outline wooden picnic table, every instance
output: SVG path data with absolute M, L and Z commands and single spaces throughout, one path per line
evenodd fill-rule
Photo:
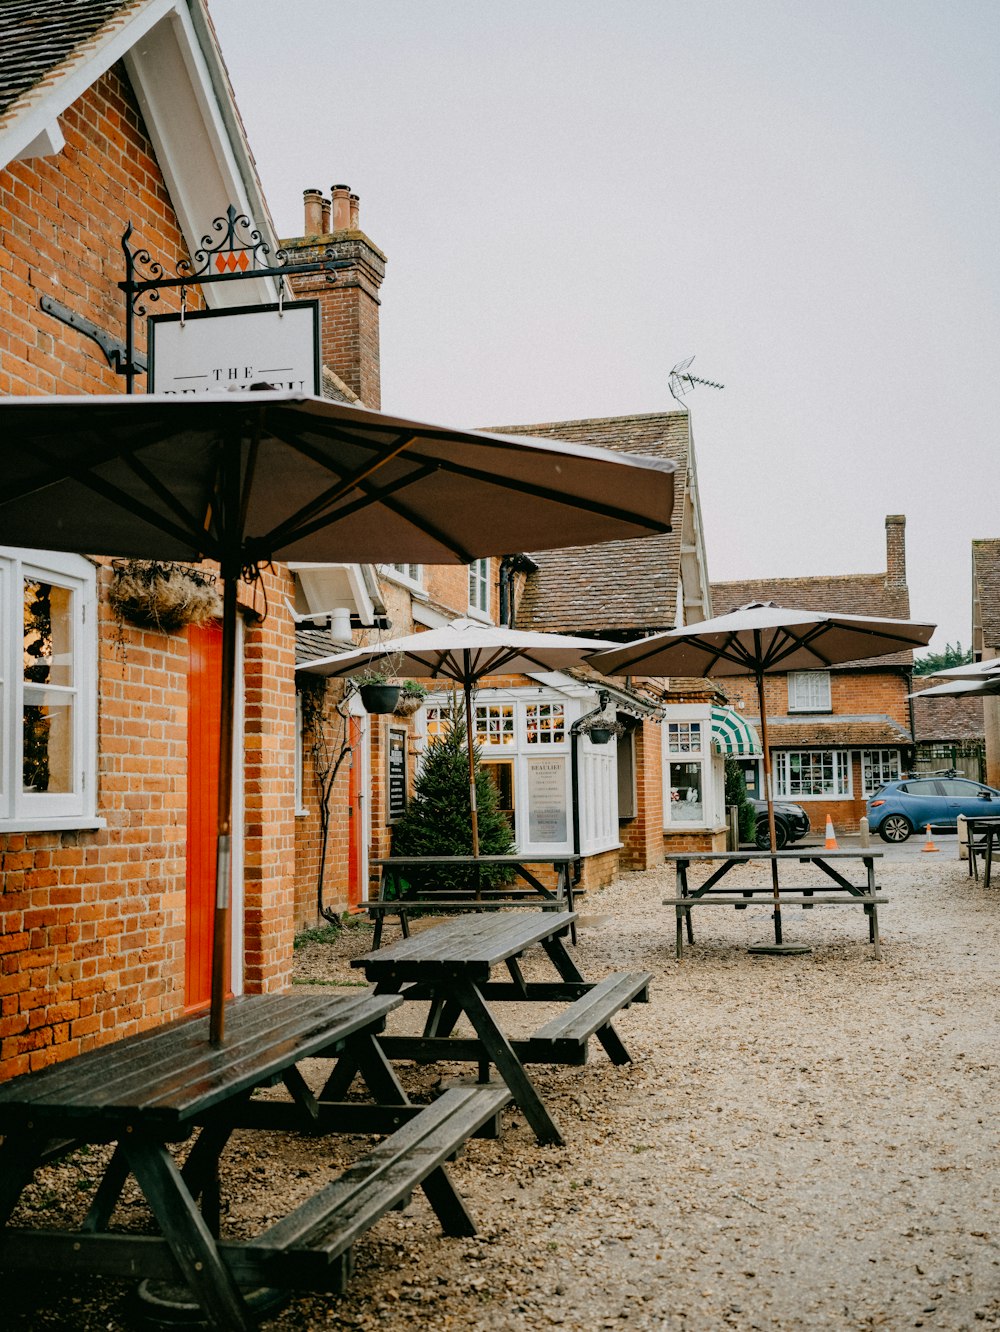
M 990 887 L 994 842 L 1000 847 L 1000 816 L 967 816 L 966 823 L 968 842 L 969 874 L 979 881 L 978 859 L 981 855 L 983 862 L 983 884 L 986 889 Z
M 481 1082 L 488 1080 L 490 1063 L 496 1067 L 541 1143 L 562 1143 L 562 1136 L 524 1067 L 531 1062 L 584 1064 L 590 1037 L 595 1035 L 614 1063 L 628 1063 L 631 1057 L 610 1022 L 615 1013 L 634 1001 L 646 1001 L 651 972 L 618 972 L 596 983 L 586 981 L 562 942 L 575 918 L 572 912 L 536 912 L 529 915 L 466 915 L 428 928 L 394 944 L 352 960 L 352 966 L 363 968 L 377 995 L 402 994 L 406 1000 L 430 1000 L 430 1008 L 422 1036 L 382 1036 L 379 1043 L 388 1057 L 426 1061 L 436 1059 L 478 1062 Z M 569 1006 L 525 1040 L 508 1040 L 498 1022 L 492 1006 L 502 1001 L 562 1003 Z M 524 952 L 537 944 L 543 948 L 559 978 L 553 981 L 525 981 L 517 961 Z M 454 1026 L 464 1012 L 477 1035 L 473 1038 L 454 1037 Z M 492 972 L 498 967 L 505 966 L 508 980 L 492 980 Z
M 403 937 L 409 937 L 409 916 L 432 911 L 443 914 L 524 906 L 555 911 L 575 911 L 574 878 L 578 870 L 578 857 L 571 855 L 547 857 L 505 854 L 495 855 L 390 856 L 371 862 L 381 869 L 379 896 L 365 905 L 375 922 L 374 947 L 380 947 L 385 915 L 397 915 Z M 425 870 L 464 870 L 468 888 L 439 888 L 427 884 Z M 480 870 L 491 867 L 506 868 L 515 874 L 519 883 L 485 888 L 480 881 Z M 545 885 L 537 872 L 539 866 L 551 867 L 555 881 L 554 889 Z M 571 929 L 572 942 L 576 943 L 575 922 Z
M 755 862 L 773 863 L 796 862 L 810 865 L 826 877 L 819 886 L 779 888 L 780 906 L 797 906 L 807 910 L 819 905 L 861 905 L 868 919 L 870 939 L 876 960 L 881 958 L 876 908 L 889 900 L 878 894 L 874 862 L 882 857 L 882 852 L 867 848 L 860 851 L 823 849 L 814 851 L 799 848 L 777 851 L 686 852 L 667 854 L 664 859 L 676 865 L 677 896 L 664 899 L 664 904 L 674 906 L 676 913 L 676 957 L 683 957 L 683 932 L 686 927 L 688 943 L 694 942 L 691 918 L 692 908 L 697 905 L 721 905 L 743 910 L 760 898 L 773 902 L 773 883 L 718 887 L 719 882 L 734 869 Z M 689 883 L 688 871 L 691 866 L 708 868 L 712 871 L 700 884 Z M 851 864 L 857 862 L 864 866 L 865 883 L 858 883 L 846 876 Z
M 186 1017 L 6 1083 L 0 1089 L 0 1267 L 10 1279 L 76 1272 L 167 1283 L 190 1292 L 186 1316 L 199 1309 L 210 1327 L 245 1332 L 256 1322 L 246 1298 L 298 1288 L 341 1292 L 350 1273 L 352 1244 L 386 1212 L 421 1185 L 447 1234 L 468 1236 L 476 1230 L 443 1165 L 474 1132 L 494 1129 L 500 1108 L 510 1099 L 505 1088 L 454 1089 L 426 1107 L 411 1104 L 375 1039 L 400 997 L 357 992 L 335 994 L 298 993 L 242 997 L 228 1004 L 226 1044 L 210 1046 L 208 1016 Z M 366 1156 L 253 1239 L 225 1240 L 218 1238 L 225 1145 L 237 1127 L 389 1135 Z M 83 1144 L 116 1144 L 82 1223 L 74 1228 L 44 1230 L 8 1224 L 37 1167 Z M 296 1065 L 307 1056 L 333 1060 L 332 1079 L 343 1061 L 364 1078 L 374 1103 L 335 1104 L 327 1086 L 314 1096 Z M 134 1176 L 159 1228 L 158 1236 L 111 1230 L 113 1214 L 129 1175 Z M 253 1100 L 254 1089 L 282 1081 L 292 1100 Z M 181 1168 L 168 1148 L 198 1131 Z

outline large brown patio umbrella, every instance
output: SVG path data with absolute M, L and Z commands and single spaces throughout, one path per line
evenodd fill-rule
M 770 755 L 763 680 L 766 673 L 827 669 L 831 666 L 926 646 L 937 626 L 913 622 L 793 609 L 769 603 L 750 603 L 726 615 L 640 640 L 593 657 L 589 664 L 607 675 L 722 677 L 753 675 L 756 682 L 760 711 L 766 799 L 771 853 L 776 849 Z M 778 868 L 773 853 L 771 861 L 776 947 L 788 947 L 782 943 Z
M 225 958 L 228 929 L 237 582 L 272 558 L 309 561 L 464 563 L 486 556 L 659 534 L 670 530 L 674 463 L 547 440 L 505 437 L 438 427 L 306 396 L 268 391 L 246 395 L 0 398 L 0 533 L 9 545 L 91 554 L 219 563 L 224 589 L 218 840 L 210 1033 L 215 1045 L 224 1035 Z
M 472 695 L 475 685 L 486 676 L 557 670 L 576 665 L 613 644 L 598 640 L 519 630 L 509 627 L 488 625 L 469 619 L 460 619 L 445 626 L 316 660 L 300 668 L 303 672 L 326 676 L 350 676 L 379 661 L 391 662 L 394 675 L 405 674 L 428 679 L 446 679 L 462 685 L 464 693 L 468 759 L 472 854 L 479 857 L 478 817 L 476 803 L 474 735 L 472 713 Z

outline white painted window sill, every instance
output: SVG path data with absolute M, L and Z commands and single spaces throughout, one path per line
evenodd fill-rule
M 106 820 L 92 816 L 61 816 L 50 818 L 40 818 L 0 820 L 0 834 L 17 833 L 87 831 L 100 831 L 107 827 Z

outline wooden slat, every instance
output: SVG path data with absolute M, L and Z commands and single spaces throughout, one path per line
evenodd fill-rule
M 387 947 L 352 960 L 352 966 L 363 967 L 370 981 L 392 976 L 400 979 L 419 978 L 434 970 L 445 971 L 452 966 L 460 967 L 462 973 L 475 979 L 487 979 L 492 967 L 521 952 L 531 945 L 567 929 L 575 919 L 575 912 L 541 912 L 531 916 L 479 915 L 464 916 L 424 931 Z
M 815 905 L 883 905 L 889 902 L 887 897 L 845 893 L 837 896 L 787 893 L 781 891 L 779 899 L 781 906 L 790 905 L 810 906 Z M 765 908 L 773 906 L 773 896 L 765 895 L 765 889 L 760 889 L 757 899 L 750 900 L 746 896 L 712 895 L 664 898 L 662 904 L 686 908 L 705 904 L 743 907 L 756 906 Z
M 366 1027 L 381 1025 L 385 1015 L 401 1001 L 395 996 L 373 997 L 366 993 L 321 996 L 295 993 L 288 995 L 253 996 L 229 1006 L 233 1014 L 225 1044 L 217 1050 L 208 1045 L 208 1018 L 183 1019 L 0 1086 L 0 1127 L 21 1122 L 96 1116 L 108 1123 L 120 1119 L 144 1117 L 150 1122 L 179 1123 L 281 1071 L 296 1060 L 316 1053 Z
M 585 1043 L 599 1028 L 609 1022 L 617 1012 L 647 990 L 653 974 L 648 972 L 634 973 L 623 972 L 614 974 L 597 983 L 587 994 L 579 998 L 563 1012 L 537 1030 L 532 1037 L 533 1041 L 568 1039 Z
M 322 1251 L 330 1260 L 346 1250 L 383 1215 L 409 1194 L 429 1173 L 442 1165 L 476 1130 L 511 1099 L 506 1087 L 452 1088 L 343 1173 L 340 1178 L 323 1189 L 265 1232 L 254 1246 L 285 1250 L 307 1246 Z

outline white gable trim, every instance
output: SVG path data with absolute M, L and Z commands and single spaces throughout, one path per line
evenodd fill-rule
M 6 112 L 12 122 L 0 131 L 0 170 L 11 162 L 30 155 L 27 151 L 56 125 L 58 117 L 113 65 L 124 57 L 137 41 L 177 5 L 178 0 L 148 0 L 147 4 L 123 23 L 114 22 L 104 34 L 82 48 L 61 67 L 63 71 L 53 84 L 44 80 Z
M 201 11 L 201 0 L 149 0 L 125 22 L 114 24 L 67 62 L 51 86 L 45 80 L 8 113 L 11 122 L 0 129 L 0 169 L 23 157 L 60 150 L 63 142 L 57 118 L 118 61 L 124 60 L 188 249 L 194 254 L 215 218 L 224 215 L 230 202 L 249 217 L 274 251 L 277 242 L 213 35 Z M 271 278 L 258 281 L 208 284 L 203 290 L 210 309 L 276 301 L 278 288 Z M 170 270 L 175 256 L 156 256 Z

